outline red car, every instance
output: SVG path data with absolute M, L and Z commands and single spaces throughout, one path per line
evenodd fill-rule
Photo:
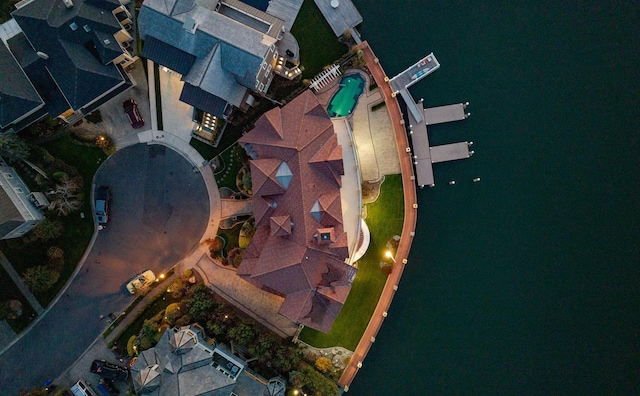
M 131 125 L 135 129 L 140 128 L 144 125 L 144 121 L 141 116 L 138 109 L 137 104 L 134 99 L 129 99 L 123 102 L 123 107 Z

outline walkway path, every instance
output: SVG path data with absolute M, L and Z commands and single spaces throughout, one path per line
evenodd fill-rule
M 221 199 L 221 218 L 223 219 L 228 218 L 233 216 L 252 215 L 253 213 L 253 207 L 251 199 L 242 200 L 228 199 Z
M 417 216 L 417 201 L 415 184 L 410 154 L 407 150 L 409 146 L 401 111 L 397 100 L 391 95 L 392 91 L 385 79 L 385 74 L 377 59 L 366 41 L 357 47 L 363 50 L 365 60 L 378 86 L 382 89 L 390 116 L 395 135 L 401 167 L 404 193 L 404 220 L 402 234 L 396 254 L 396 262 L 401 265 L 394 266 L 394 270 L 389 276 L 372 317 L 363 335 L 354 352 L 352 359 L 338 382 L 347 390 L 352 382 L 375 339 L 385 317 L 399 283 L 410 249 L 415 231 Z
M 44 309 L 35 297 L 30 290 L 24 283 L 19 275 L 15 270 L 9 261 L 4 254 L 0 250 L 0 264 L 5 270 L 25 297 L 29 303 L 37 313 L 39 316 L 44 310 Z

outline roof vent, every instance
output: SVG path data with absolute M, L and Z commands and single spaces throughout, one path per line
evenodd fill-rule
M 45 59 L 49 59 L 49 57 L 46 53 L 39 51 L 37 52 L 37 56 L 41 58 L 47 60 Z
M 196 20 L 191 17 L 187 17 L 183 25 L 183 28 L 188 31 L 192 34 L 195 34 L 197 27 L 198 24 Z
M 104 45 L 109 45 L 111 43 L 109 39 L 104 39 L 103 41 Z
M 72 0 L 63 0 L 64 5 L 65 3 L 66 8 L 72 8 L 73 6 L 74 5 Z

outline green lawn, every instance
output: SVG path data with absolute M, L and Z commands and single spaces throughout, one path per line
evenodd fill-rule
M 100 148 L 78 145 L 68 135 L 42 145 L 46 149 L 54 156 L 77 168 L 84 181 L 84 193 L 83 206 L 80 211 L 61 218 L 64 224 L 64 230 L 61 236 L 45 243 L 39 242 L 24 244 L 21 239 L 0 242 L 0 248 L 20 275 L 28 268 L 37 265 L 47 263 L 46 250 L 51 246 L 60 246 L 64 251 L 64 265 L 62 269 L 60 278 L 55 286 L 48 291 L 36 295 L 42 306 L 46 307 L 52 300 L 74 271 L 86 249 L 93 233 L 93 224 L 90 200 L 90 192 L 93 176 L 98 167 L 107 158 Z M 84 218 L 79 214 L 84 212 Z
M 298 42 L 300 49 L 300 58 L 302 66 L 305 68 L 302 77 L 306 79 L 310 79 L 321 71 L 323 67 L 330 64 L 347 52 L 347 47 L 343 44 L 339 43 L 336 36 L 316 5 L 314 1 L 304 1 L 293 26 L 291 32 Z
M 379 264 L 383 256 L 387 241 L 395 235 L 400 235 L 402 229 L 404 213 L 402 181 L 400 174 L 388 176 L 382 185 L 380 196 L 376 202 L 367 205 L 368 214 L 366 221 L 371 233 L 371 243 L 366 253 L 358 262 L 358 272 L 352 286 L 351 291 L 344 306 L 335 322 L 329 334 L 319 332 L 307 327 L 303 329 L 300 339 L 305 342 L 316 347 L 325 347 L 342 346 L 350 350 L 354 350 L 366 328 L 376 306 L 386 280 L 386 276 L 381 270 Z
M 218 187 L 226 187 L 238 193 L 238 188 L 236 184 L 236 178 L 238 171 L 242 168 L 245 155 L 244 154 L 244 150 L 238 145 L 234 145 L 229 149 L 220 154 L 221 157 L 224 163 L 224 167 L 223 171 L 215 175 L 216 182 Z

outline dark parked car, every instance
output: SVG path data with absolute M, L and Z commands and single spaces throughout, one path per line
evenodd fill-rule
M 96 220 L 99 226 L 103 226 L 108 222 L 109 210 L 110 192 L 107 186 L 98 186 L 95 193 L 95 212 Z
M 124 100 L 123 105 L 124 111 L 126 114 L 132 127 L 136 129 L 144 126 L 144 121 L 141 116 L 139 112 L 137 104 L 134 99 L 129 99 L 125 101 Z
M 129 376 L 129 370 L 125 367 L 110 363 L 104 360 L 93 360 L 90 371 L 99 375 L 104 378 L 112 380 L 126 381 Z
M 107 378 L 101 378 L 98 385 L 98 389 L 102 394 L 104 396 L 115 396 L 120 394 L 119 388 L 115 387 L 115 386 L 112 380 Z

